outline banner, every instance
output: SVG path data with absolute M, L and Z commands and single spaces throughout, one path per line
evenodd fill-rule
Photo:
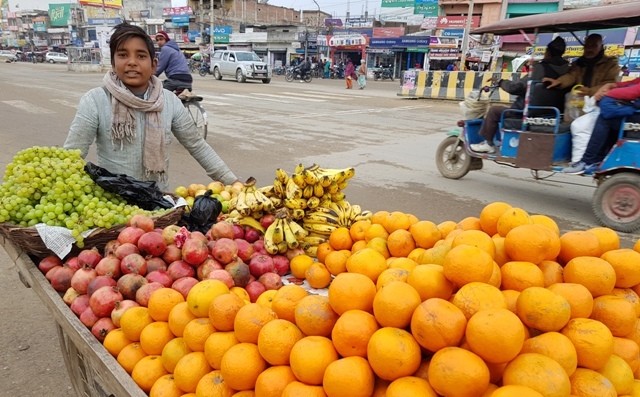
M 119 9 L 123 7 L 122 4 L 122 0 L 79 0 L 79 4 L 86 6 L 104 7 L 107 8 L 115 8 Z
M 604 46 L 606 56 L 615 57 L 620 57 L 625 56 L 624 45 L 609 44 Z M 573 58 L 582 56 L 584 51 L 583 46 L 567 46 L 564 54 L 562 55 L 565 57 L 569 57 Z M 537 46 L 533 48 L 533 53 L 534 57 L 543 57 L 547 46 Z M 527 47 L 527 54 L 530 54 L 532 49 L 531 47 Z
M 413 9 L 415 5 L 415 0 L 381 0 L 381 7 L 384 8 L 405 8 L 409 7 L 409 8 Z
M 66 3 L 64 4 L 49 4 L 49 10 L 50 26 L 55 27 L 65 27 L 69 25 L 71 21 L 71 4 Z
M 414 14 L 418 14 L 422 15 L 426 17 L 438 17 L 438 9 L 439 9 L 437 0 L 415 0 Z

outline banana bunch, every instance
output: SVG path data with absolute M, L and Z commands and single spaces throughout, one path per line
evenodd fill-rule
M 252 176 L 245 182 L 243 187 L 238 194 L 235 203 L 235 208 L 241 215 L 246 216 L 252 215 L 256 218 L 259 213 L 270 212 L 274 209 L 273 202 L 266 196 L 262 189 L 257 189 L 255 185 L 257 181 Z
M 276 219 L 266 230 L 264 234 L 264 246 L 268 253 L 273 254 L 284 253 L 289 249 L 294 249 L 299 247 L 301 243 L 308 233 L 305 229 L 289 216 L 288 210 L 283 209 L 276 211 Z
M 252 216 L 246 216 L 240 215 L 238 211 L 234 211 L 228 215 L 224 220 L 230 223 L 244 226 L 248 226 L 264 234 L 265 233 L 265 229 L 262 225 L 257 219 Z

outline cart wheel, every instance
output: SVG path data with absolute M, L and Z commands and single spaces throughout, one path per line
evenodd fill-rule
M 467 154 L 465 150 L 463 141 L 455 136 L 448 136 L 438 147 L 436 153 L 436 164 L 438 169 L 443 176 L 450 179 L 459 179 L 465 176 L 471 169 L 472 161 L 472 157 Z
M 629 233 L 634 231 L 640 229 L 640 175 L 629 173 L 621 173 L 608 178 L 597 188 L 593 198 L 592 207 L 596 218 L 604 225 L 621 232 Z

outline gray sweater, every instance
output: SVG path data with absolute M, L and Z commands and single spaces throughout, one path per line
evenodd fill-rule
M 82 97 L 64 145 L 68 149 L 80 149 L 83 157 L 87 155 L 89 149 L 95 140 L 97 147 L 97 164 L 115 174 L 125 174 L 140 180 L 156 180 L 161 191 L 168 191 L 167 176 L 164 181 L 157 176 L 145 175 L 142 158 L 143 152 L 145 113 L 136 111 L 136 122 L 137 130 L 132 142 L 119 143 L 112 140 L 111 129 L 112 119 L 111 98 L 101 86 L 91 90 Z M 165 154 L 166 169 L 169 169 L 169 148 L 173 135 L 181 143 L 198 162 L 212 179 L 221 181 L 227 185 L 238 179 L 209 144 L 199 135 L 190 115 L 177 96 L 164 89 L 164 105 L 161 115 L 165 128 Z

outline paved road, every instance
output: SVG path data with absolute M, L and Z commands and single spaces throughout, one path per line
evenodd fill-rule
M 371 210 L 402 210 L 436 222 L 476 216 L 486 203 L 498 200 L 506 201 L 535 213 L 542 213 L 554 217 L 564 230 L 583 229 L 596 225 L 589 204 L 595 187 L 590 179 L 559 175 L 543 180 L 534 181 L 528 171 L 490 164 L 456 182 L 442 178 L 434 166 L 435 148 L 458 118 L 458 103 L 423 100 L 411 100 L 397 97 L 398 82 L 370 82 L 366 90 L 345 90 L 343 81 L 315 80 L 311 83 L 285 82 L 283 77 L 277 77 L 268 85 L 256 83 L 239 84 L 230 80 L 221 81 L 195 76 L 197 90 L 205 99 L 204 104 L 213 118 L 208 140 L 240 177 L 255 176 L 259 184 L 268 185 L 277 166 L 291 171 L 297 163 L 310 164 L 317 163 L 330 168 L 356 166 L 356 175 L 346 192 L 349 200 Z M 78 101 L 84 92 L 101 84 L 102 74 L 67 73 L 65 65 L 2 63 L 0 67 L 0 140 L 4 149 L 0 152 L 0 170 L 4 168 L 18 150 L 35 145 L 60 145 L 64 140 Z M 0 397 L 35 396 L 61 397 L 70 395 L 68 378 L 62 361 L 52 320 L 33 292 L 23 287 L 9 261 L 0 248 L 0 311 L 3 325 L 0 334 Z M 207 176 L 183 148 L 176 144 L 171 149 L 170 187 L 207 181 Z M 638 239 L 639 235 L 622 235 L 626 245 Z

